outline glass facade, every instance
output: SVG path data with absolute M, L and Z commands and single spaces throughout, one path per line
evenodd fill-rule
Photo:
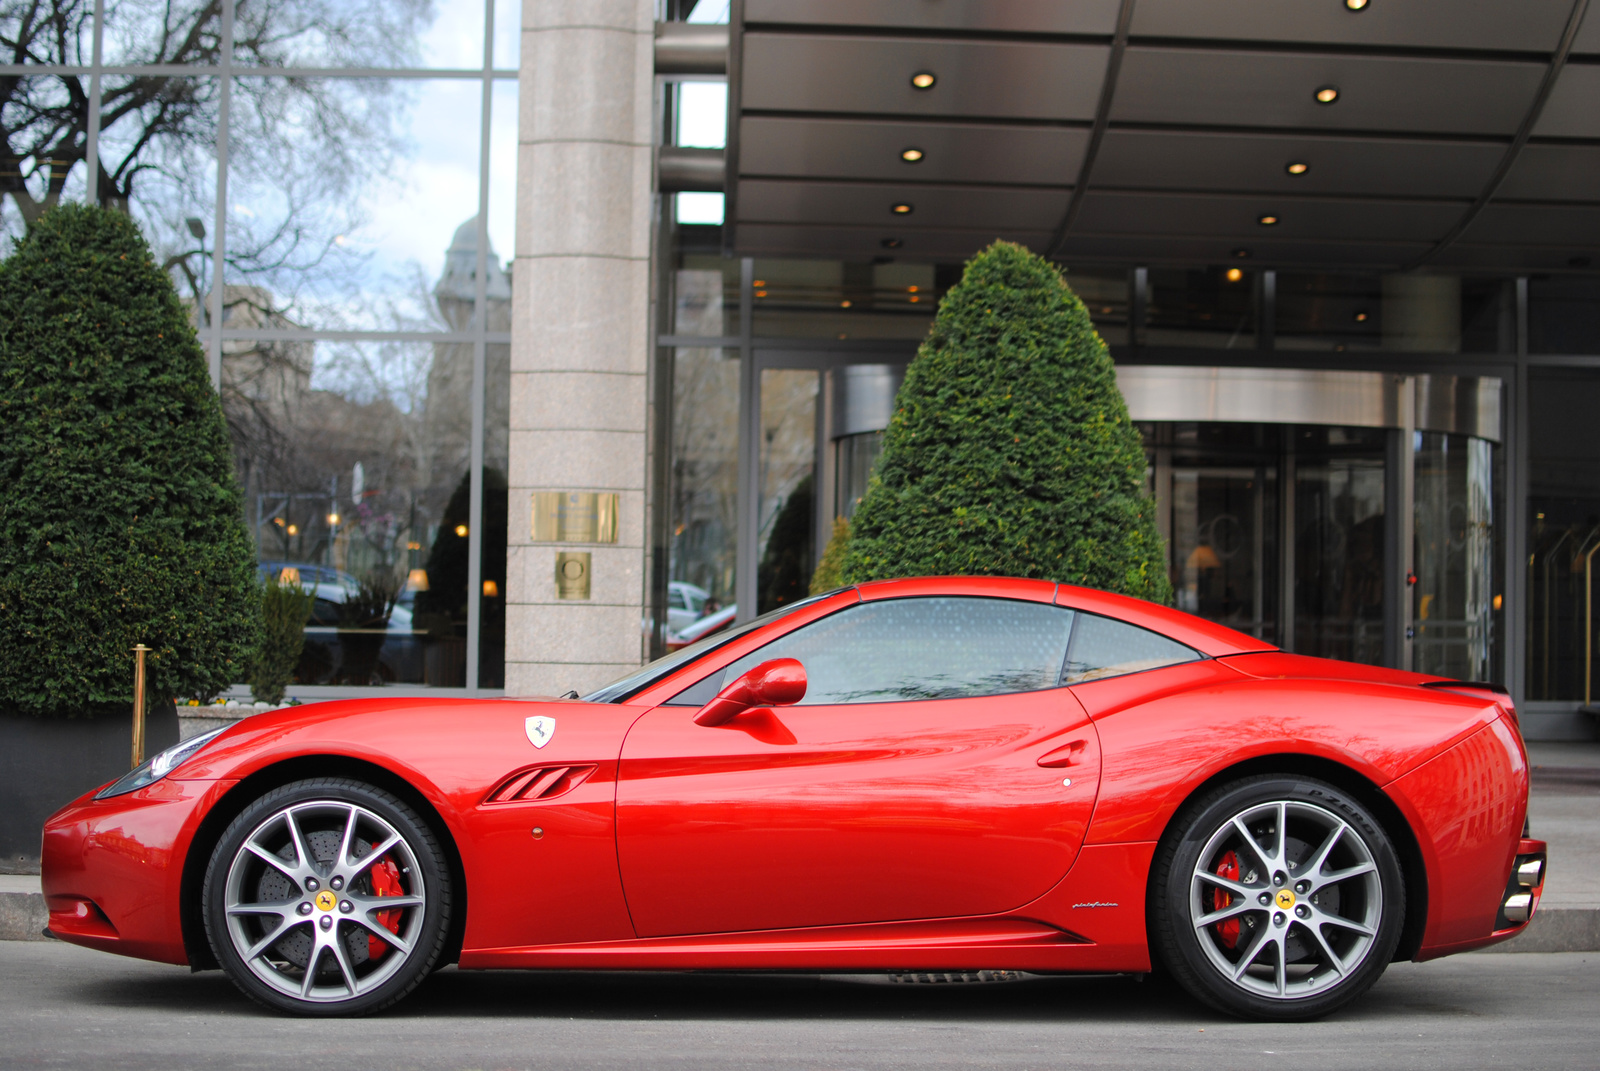
M 318 594 L 300 686 L 497 689 L 503 681 L 512 409 L 510 346 L 520 8 L 516 0 L 305 0 L 294 5 L 106 0 L 102 11 L 80 0 L 51 21 L 0 11 L 0 34 L 11 45 L 0 118 L 9 163 L 0 190 L 0 237 L 13 237 L 52 203 L 88 199 L 123 208 L 139 221 L 194 317 L 224 401 L 263 575 L 296 575 Z M 1065 264 L 1064 272 L 1119 361 L 1237 363 L 1492 376 L 1506 383 L 1505 446 L 1446 431 L 1420 431 L 1411 445 L 1408 497 L 1414 584 L 1395 588 L 1395 445 L 1377 428 L 1172 424 L 1148 428 L 1153 486 L 1161 486 L 1178 604 L 1256 635 L 1292 638 L 1295 649 L 1366 661 L 1392 658 L 1398 626 L 1411 630 L 1413 665 L 1437 673 L 1511 680 L 1522 699 L 1571 705 L 1592 701 L 1600 643 L 1593 587 L 1600 542 L 1600 461 L 1585 444 L 1600 398 L 1600 280 L 1585 257 L 1547 275 L 1294 269 L 1243 257 L 1218 264 Z M 732 258 L 720 249 L 721 194 L 705 192 L 663 201 L 656 250 L 660 475 L 660 553 L 681 617 L 726 607 L 748 589 L 753 613 L 786 602 L 805 587 L 833 516 L 851 516 L 882 447 L 882 427 L 841 423 L 831 392 L 852 367 L 903 369 L 962 265 L 909 261 L 890 243 L 857 260 Z M 662 139 L 706 149 L 725 145 L 726 86 L 695 75 L 662 94 Z M 725 21 L 726 6 L 666 2 L 661 17 Z
M 1529 530 L 1527 563 L 1528 614 L 1526 664 L 1526 693 L 1533 700 L 1592 702 L 1596 691 L 1595 656 L 1600 638 L 1595 587 L 1600 544 L 1600 443 L 1593 434 L 1596 413 L 1600 413 L 1600 367 L 1554 367 L 1534 367 L 1529 374 L 1529 457 L 1530 471 L 1525 522 Z
M 52 203 L 88 199 L 129 211 L 192 311 L 224 403 L 262 574 L 297 579 L 317 595 L 294 694 L 323 687 L 500 688 L 504 677 L 510 322 L 510 253 L 513 240 L 519 5 L 511 0 L 352 0 L 254 4 L 109 0 L 103 5 L 57 4 L 58 19 L 32 19 L 15 6 L 0 13 L 0 35 L 23 70 L 0 104 L 12 173 L 0 189 L 0 232 L 11 238 Z

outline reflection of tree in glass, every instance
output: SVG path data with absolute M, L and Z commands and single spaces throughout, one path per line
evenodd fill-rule
M 827 700 L 831 703 L 891 702 L 991 696 L 1041 690 L 1056 687 L 1056 675 L 1045 668 L 1025 668 L 970 675 L 932 674 L 902 678 L 873 688 L 829 693 Z
M 194 73 L 110 74 L 103 79 L 96 198 L 101 203 L 135 212 L 172 269 L 180 257 L 205 252 L 205 241 L 182 224 L 189 214 L 207 218 L 221 95 L 221 79 L 203 76 L 222 59 L 222 5 L 218 0 L 107 0 L 104 53 L 118 65 L 192 68 Z M 230 156 L 234 163 L 273 172 L 287 201 L 298 209 L 261 233 L 246 232 L 227 256 L 242 271 L 313 267 L 335 246 L 329 197 L 358 189 L 363 178 L 383 173 L 397 144 L 392 132 L 394 88 L 384 79 L 353 79 L 336 89 L 325 79 L 251 77 L 232 83 Z M 415 58 L 417 33 L 431 14 L 431 0 L 255 0 L 236 4 L 233 61 L 240 68 L 280 68 L 312 54 L 319 66 L 402 64 Z M 90 95 L 88 74 L 56 74 L 0 78 L 0 214 L 8 201 L 25 224 L 66 196 L 70 180 L 86 181 Z M 86 66 L 93 58 L 93 0 L 0 0 L 0 54 L 8 64 Z
M 758 570 L 758 613 L 765 613 L 787 603 L 806 597 L 811 570 L 813 535 L 814 482 L 808 472 L 790 494 L 774 520 Z

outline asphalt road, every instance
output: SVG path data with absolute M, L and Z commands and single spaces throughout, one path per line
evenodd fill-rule
M 1259 1025 L 1221 1019 L 1164 988 L 1130 979 L 1049 978 L 985 985 L 891 985 L 791 976 L 626 975 L 442 972 L 394 1011 L 365 1020 L 307 1021 L 271 1015 L 244 999 L 222 976 L 132 961 L 52 943 L 0 942 L 0 1069 L 228 1069 L 398 1071 L 413 1069 L 629 1068 L 1196 1068 L 1237 1070 L 1301 1068 L 1591 1069 L 1600 1064 L 1600 953 L 1471 955 L 1421 965 L 1395 964 L 1369 996 L 1334 1018 L 1313 1024 Z

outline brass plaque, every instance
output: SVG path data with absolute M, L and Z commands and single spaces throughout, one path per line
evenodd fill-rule
M 544 492 L 533 492 L 532 542 L 590 543 L 613 543 L 617 542 L 618 494 L 593 492 Z
M 574 552 L 562 551 L 556 555 L 555 575 L 558 599 L 589 599 L 591 594 L 591 554 L 587 552 Z

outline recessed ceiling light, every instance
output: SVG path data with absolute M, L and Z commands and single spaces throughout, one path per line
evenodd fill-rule
M 840 302 L 840 308 L 850 308 L 852 304 L 851 300 L 845 299 Z
M 914 211 L 914 207 L 911 203 L 902 202 L 891 205 L 891 211 L 896 214 L 905 215 L 911 214 Z
M 753 281 L 753 286 L 758 288 L 766 286 L 765 281 L 757 279 Z
M 1364 9 L 1368 6 L 1369 0 L 1344 0 L 1344 5 L 1348 10 L 1355 11 L 1360 11 Z
M 883 248 L 890 249 L 896 249 L 901 247 L 902 241 L 896 238 L 883 238 L 880 243 Z
M 913 147 L 909 147 L 901 151 L 900 158 L 907 163 L 915 163 L 921 161 L 924 156 L 923 150 Z
M 1295 161 L 1287 164 L 1285 169 L 1288 174 L 1296 176 L 1306 174 L 1309 170 L 1309 164 L 1301 161 Z
M 920 301 L 920 297 L 916 295 L 909 296 L 909 303 L 917 303 Z
M 1356 311 L 1353 316 L 1354 321 L 1359 323 L 1367 321 L 1369 318 L 1369 313 L 1365 311 Z
M 756 290 L 754 296 L 758 298 L 763 298 L 768 295 L 768 291 L 764 290 Z
M 1270 213 L 1259 216 L 1257 221 L 1259 225 L 1266 226 L 1273 226 L 1279 224 L 1279 216 Z
M 1325 85 L 1318 88 L 1315 92 L 1314 97 L 1317 102 L 1326 105 L 1332 104 L 1339 98 L 1340 92 L 1337 86 L 1329 85 Z
M 927 90 L 932 88 L 936 83 L 936 76 L 931 71 L 918 71 L 911 78 L 911 85 L 918 90 Z
M 1248 258 L 1252 255 L 1250 249 L 1241 247 L 1232 250 L 1231 255 L 1236 258 L 1243 259 Z
M 1230 282 L 1237 282 L 1241 280 L 1243 276 L 1242 270 L 1237 268 L 1230 268 L 1225 273 L 1225 278 Z

